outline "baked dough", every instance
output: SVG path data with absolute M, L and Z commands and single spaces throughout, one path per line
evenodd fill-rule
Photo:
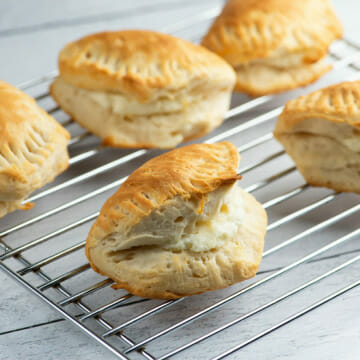
M 334 12 L 329 0 L 229 0 L 203 40 L 201 44 L 221 56 L 233 66 L 237 74 L 237 81 L 235 90 L 255 96 L 276 93 L 306 85 L 318 79 L 331 68 L 323 60 L 331 43 L 342 36 L 342 27 Z
M 7 83 L 0 81 L 0 217 L 17 209 L 25 210 L 31 208 L 33 204 L 23 202 L 30 193 L 53 180 L 55 176 L 65 170 L 68 166 L 68 159 L 67 146 L 70 135 L 60 124 L 36 104 L 33 98 Z
M 235 74 L 231 67 L 224 60 L 202 47 L 168 35 L 147 31 L 134 30 L 130 31 L 107 32 L 91 35 L 69 44 L 59 54 L 59 67 L 60 75 L 51 86 L 51 93 L 57 103 L 81 125 L 96 135 L 102 138 L 105 145 L 120 147 L 172 148 L 180 143 L 206 134 L 221 124 L 230 103 L 231 92 L 235 83 Z
M 267 222 L 266 212 L 254 198 L 240 189 L 237 184 L 239 155 L 235 146 L 227 141 L 211 145 L 207 144 L 191 145 L 177 149 L 152 159 L 135 171 L 111 198 L 107 200 L 91 230 L 86 242 L 86 254 L 92 267 L 96 271 L 113 279 L 116 283 L 115 288 L 123 288 L 138 296 L 149 298 L 174 299 L 185 296 L 199 294 L 206 291 L 220 289 L 255 276 L 261 261 Z
M 277 139 L 285 148 L 296 164 L 298 169 L 309 184 L 316 186 L 324 186 L 338 191 L 355 192 L 360 193 L 360 81 L 354 81 L 337 84 L 288 102 L 278 120 L 274 134 Z

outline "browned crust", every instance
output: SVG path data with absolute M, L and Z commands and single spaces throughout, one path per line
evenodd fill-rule
M 7 192 L 16 194 L 18 199 L 26 196 L 32 191 L 41 186 L 41 176 L 37 176 L 41 171 L 48 172 L 46 176 L 49 180 L 51 170 L 57 171 L 53 176 L 64 170 L 68 167 L 68 158 L 66 148 L 66 144 L 70 138 L 70 134 L 52 117 L 36 104 L 34 99 L 16 88 L 0 80 L 0 186 L 6 189 Z M 55 169 L 43 169 L 45 161 L 50 161 L 49 166 L 53 157 L 58 147 L 64 149 L 64 155 L 59 163 L 50 165 Z M 23 208 L 30 208 L 28 205 Z
M 194 86 L 199 86 L 200 83 L 209 84 L 210 88 L 219 87 L 232 87 L 235 81 L 235 74 L 229 65 L 219 57 L 202 47 L 171 36 L 150 31 L 138 30 L 130 30 L 126 31 L 107 32 L 90 35 L 69 44 L 59 54 L 59 66 L 60 74 L 64 80 L 78 87 L 93 90 L 121 92 L 131 95 L 144 102 L 157 97 L 159 89 L 167 88 L 171 92 Z
M 34 207 L 34 203 L 26 202 L 28 203 L 23 204 L 21 208 L 21 210 L 29 210 L 33 208 Z
M 300 52 L 304 54 L 304 63 L 310 63 L 318 61 L 328 52 L 328 48 L 332 41 L 342 37 L 342 27 L 334 12 L 330 2 L 325 0 L 229 0 L 218 17 L 212 25 L 202 42 L 203 45 L 227 60 L 231 65 L 235 66 L 246 63 L 252 60 L 270 57 L 274 51 L 280 48 L 291 53 L 296 53 Z M 288 36 L 294 38 L 290 43 L 285 42 Z
M 355 81 L 351 82 L 344 82 L 324 88 L 290 101 L 286 105 L 283 111 L 280 115 L 273 135 L 277 137 L 284 133 L 289 133 L 300 122 L 306 119 L 313 118 L 319 118 L 337 123 L 346 123 L 353 126 L 360 127 L 360 81 Z
M 123 289 L 132 294 L 136 296 L 151 299 L 174 300 L 184 297 L 195 295 L 199 295 L 207 291 L 211 291 L 215 289 L 210 288 L 206 290 L 194 293 L 178 294 L 173 292 L 165 291 L 152 291 L 150 292 L 141 287 L 134 285 L 136 284 L 131 284 L 123 282 L 118 282 L 110 286 L 116 290 Z M 105 276 L 105 274 L 101 274 Z
M 49 127 L 49 135 L 56 144 L 58 138 L 63 138 L 70 139 L 70 135 L 68 131 L 61 126 L 55 119 L 38 106 L 34 99 L 18 89 L 7 83 L 0 80 L 0 141 L 1 155 L 6 156 L 12 148 L 16 149 L 24 146 L 25 141 L 28 140 L 29 133 L 29 129 L 36 127 L 39 129 L 44 129 L 44 133 Z M 8 169 L 10 176 L 19 176 L 19 182 L 21 176 L 13 166 Z M 51 142 L 45 145 L 50 149 L 52 146 Z M 0 170 L 5 171 L 5 169 Z

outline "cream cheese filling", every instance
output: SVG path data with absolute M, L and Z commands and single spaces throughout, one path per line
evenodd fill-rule
M 141 222 L 131 228 L 129 232 L 117 232 L 110 234 L 103 241 L 103 245 L 109 252 L 114 252 L 147 246 L 154 246 L 171 251 L 177 251 L 188 250 L 196 252 L 204 252 L 220 248 L 227 242 L 237 242 L 236 234 L 244 218 L 243 200 L 240 188 L 236 184 L 224 186 L 209 194 L 202 200 L 197 200 L 174 198 L 164 207 L 155 210 Z
M 192 104 L 200 101 L 204 99 L 204 95 L 202 93 L 198 94 L 187 94 L 181 93 L 161 97 L 149 102 L 140 102 L 134 98 L 120 93 L 113 93 L 93 90 L 89 90 L 77 87 L 71 84 L 67 83 L 67 85 L 73 87 L 77 94 L 82 95 L 87 97 L 102 107 L 109 110 L 115 114 L 132 116 L 130 115 L 148 115 L 172 113 L 180 112 Z
M 236 241 L 236 234 L 240 225 L 242 224 L 244 216 L 243 201 L 238 185 L 234 184 L 231 188 L 219 201 L 214 212 L 209 215 L 203 214 L 199 216 L 194 225 L 189 231 L 184 230 L 180 237 L 175 242 L 167 244 L 162 247 L 168 250 L 190 250 L 196 252 L 203 252 L 222 247 L 227 241 Z
M 125 115 L 144 115 L 164 113 L 169 113 L 181 111 L 187 104 L 186 100 L 180 101 L 165 99 L 160 99 L 153 102 L 145 103 L 141 103 L 134 99 L 121 94 L 105 93 L 103 92 L 80 89 L 80 91 L 85 91 L 88 97 L 103 107 L 109 109 L 114 113 Z

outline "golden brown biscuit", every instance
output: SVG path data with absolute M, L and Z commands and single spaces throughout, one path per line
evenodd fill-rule
M 203 40 L 201 44 L 221 56 L 233 66 L 237 74 L 236 90 L 256 96 L 275 93 L 306 85 L 316 80 L 331 68 L 322 61 L 331 43 L 342 36 L 342 27 L 333 10 L 329 0 L 229 0 Z
M 54 119 L 36 104 L 33 98 L 7 83 L 0 81 L 0 217 L 17 209 L 25 210 L 31 208 L 33 204 L 23 203 L 27 196 L 35 190 L 52 181 L 54 177 L 63 171 L 68 167 L 68 161 L 67 144 L 70 137 L 68 132 Z
M 237 187 L 239 155 L 235 146 L 228 142 L 209 145 L 205 144 L 191 145 L 164 154 L 149 161 L 134 172 L 111 198 L 107 200 L 91 230 L 86 242 L 86 254 L 94 270 L 113 279 L 116 283 L 115 288 L 123 288 L 136 295 L 149 298 L 173 299 L 201 293 L 206 291 L 220 289 L 249 278 L 256 274 L 261 261 L 267 218 L 265 211 L 255 199 Z
M 69 44 L 59 54 L 59 67 L 60 75 L 51 86 L 51 94 L 63 109 L 67 112 L 81 125 L 102 139 L 106 145 L 122 147 L 148 147 L 171 148 L 184 141 L 204 135 L 222 123 L 225 113 L 229 107 L 231 92 L 235 83 L 235 74 L 231 67 L 221 58 L 202 47 L 168 35 L 147 31 L 134 30 L 94 34 Z
M 324 186 L 339 191 L 360 192 L 360 81 L 354 81 L 337 84 L 288 102 L 278 120 L 274 134 L 294 161 L 307 182 L 315 186 Z

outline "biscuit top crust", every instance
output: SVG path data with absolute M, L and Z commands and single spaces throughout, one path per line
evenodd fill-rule
M 70 138 L 69 133 L 53 118 L 37 105 L 34 99 L 16 88 L 0 80 L 0 187 L 7 182 L 7 188 L 12 182 L 25 183 L 27 180 L 27 176 L 37 170 L 44 160 L 51 156 L 57 144 L 62 143 Z
M 269 57 L 282 57 L 290 55 L 302 55 L 303 64 L 315 62 L 325 56 L 331 43 L 342 36 L 342 27 L 333 10 L 330 1 L 325 0 L 229 0 L 201 43 L 209 49 L 224 58 L 234 67 L 244 64 L 256 59 L 263 59 Z
M 205 204 L 207 194 L 226 184 L 232 184 L 241 178 L 237 173 L 240 156 L 235 145 L 229 142 L 222 142 L 214 144 L 198 144 L 186 146 L 169 152 L 152 159 L 133 172 L 113 196 L 106 201 L 97 220 L 92 227 L 87 242 L 87 250 L 110 234 L 116 232 L 127 233 L 128 229 L 134 226 L 156 209 L 165 206 L 167 201 L 179 197 L 185 200 L 197 199 L 203 199 Z
M 118 92 L 132 96 L 141 102 L 145 102 L 160 98 L 170 98 L 179 91 L 217 91 L 225 89 L 232 89 L 235 82 L 235 74 L 229 65 L 221 58 L 202 47 L 172 36 L 151 31 L 137 30 L 127 30 L 129 31 L 106 32 L 90 35 L 68 44 L 64 47 L 59 56 L 59 64 L 60 76 L 66 81 L 80 88 L 110 92 Z
M 45 124 L 45 130 L 53 131 L 59 135 L 69 138 L 69 134 L 62 126 L 40 107 L 36 103 L 34 99 L 20 90 L 5 82 L 0 80 L 0 146 L 3 150 L 6 146 L 23 147 L 28 134 L 28 128 L 40 128 Z
M 286 105 L 283 111 L 280 115 L 276 126 L 275 133 L 291 132 L 294 127 L 300 122 L 306 119 L 313 118 L 322 119 L 337 123 L 345 123 L 356 127 L 360 127 L 360 81 L 355 81 L 351 82 L 345 82 L 330 86 L 290 101 Z

